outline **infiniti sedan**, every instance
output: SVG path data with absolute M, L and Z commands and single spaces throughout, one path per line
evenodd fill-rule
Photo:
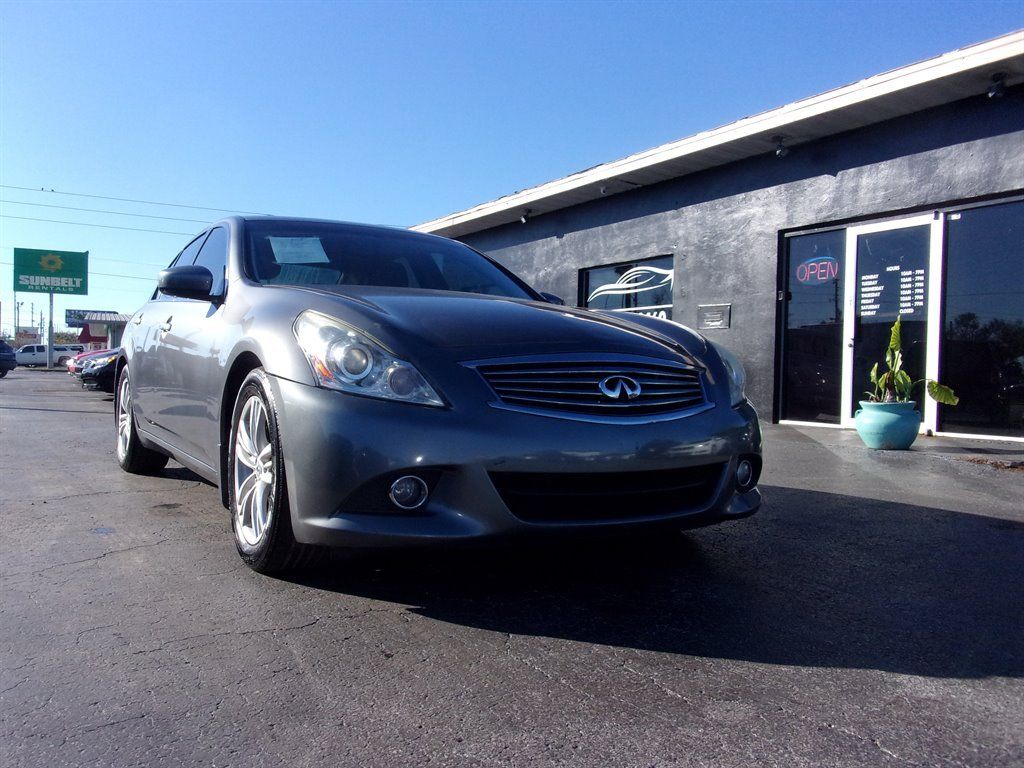
M 730 353 L 677 323 L 636 315 L 567 308 L 557 297 L 539 293 L 497 263 L 459 242 L 404 230 L 316 220 L 232 217 L 199 234 L 161 274 L 154 296 L 129 321 L 116 364 L 116 456 L 123 470 L 155 474 L 171 457 L 218 486 L 242 560 L 259 572 L 279 572 L 305 564 L 326 546 L 436 545 L 605 530 L 616 534 L 704 525 L 747 516 L 758 510 L 761 438 L 756 414 L 743 395 L 743 369 Z

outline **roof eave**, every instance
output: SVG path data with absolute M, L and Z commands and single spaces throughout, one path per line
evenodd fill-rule
M 775 136 L 784 135 L 788 147 L 984 93 L 995 71 L 1004 73 L 1008 86 L 1024 81 L 1024 29 L 882 74 L 608 163 L 411 227 L 417 231 L 455 237 L 517 221 L 527 209 L 534 216 L 772 151 Z

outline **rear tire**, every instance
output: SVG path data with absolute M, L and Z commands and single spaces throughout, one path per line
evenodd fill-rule
M 115 421 L 117 433 L 117 439 L 115 451 L 120 467 L 125 471 L 133 474 L 150 475 L 155 474 L 164 468 L 168 461 L 169 456 L 143 446 L 137 434 L 132 408 L 131 388 L 128 367 L 124 365 L 118 379 L 118 384 L 115 390 Z
M 255 368 L 243 382 L 233 411 L 228 449 L 228 491 L 233 533 L 239 555 L 250 568 L 262 574 L 278 574 L 311 565 L 323 551 L 319 548 L 298 543 L 293 534 L 283 459 L 278 428 L 278 413 L 268 378 L 262 368 Z

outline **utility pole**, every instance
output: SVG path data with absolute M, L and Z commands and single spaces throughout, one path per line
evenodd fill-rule
M 52 291 L 49 294 L 48 336 L 47 349 L 47 369 L 53 369 L 54 342 L 54 328 L 53 321 L 54 295 Z

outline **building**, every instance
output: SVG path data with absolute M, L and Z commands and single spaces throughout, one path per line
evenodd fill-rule
M 127 323 L 131 319 L 130 315 L 107 311 L 88 311 L 84 313 L 83 321 L 85 328 L 88 332 L 91 346 L 101 342 L 104 347 L 112 349 L 119 347 Z
M 881 358 L 892 322 L 902 316 L 906 360 L 912 371 L 950 384 L 962 399 L 955 409 L 924 402 L 924 429 L 949 434 L 1024 437 L 1024 32 L 1017 32 L 883 74 L 418 225 L 414 229 L 457 238 L 497 258 L 537 287 L 581 306 L 657 314 L 695 328 L 735 351 L 747 366 L 749 396 L 764 418 L 789 422 L 850 427 L 873 362 Z

